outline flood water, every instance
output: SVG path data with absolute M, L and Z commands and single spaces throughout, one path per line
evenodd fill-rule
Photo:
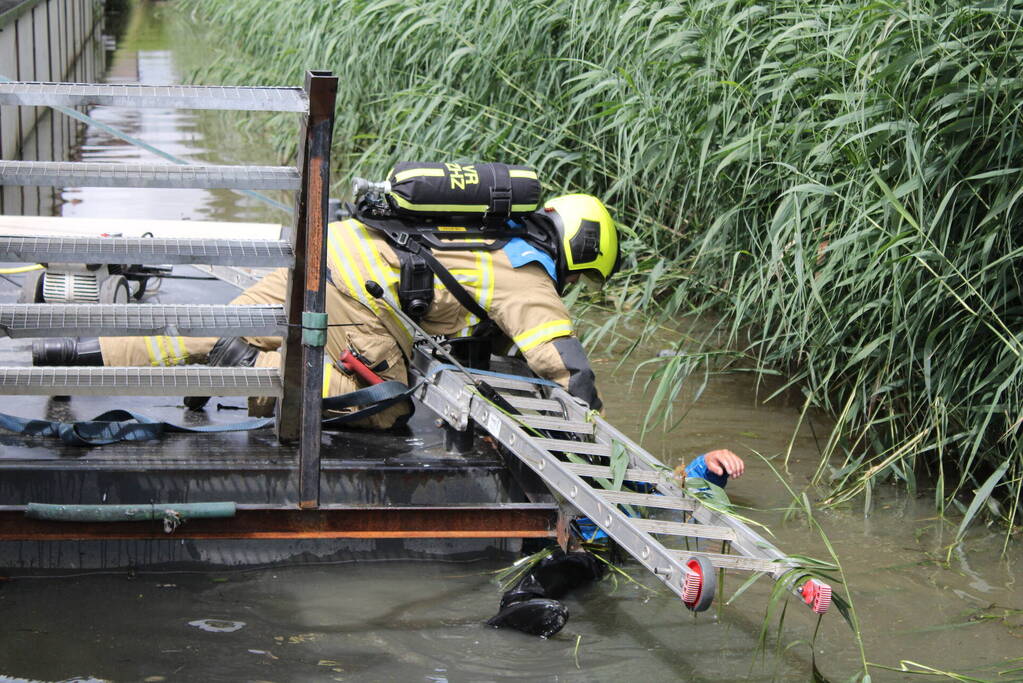
M 657 681 L 810 680 L 811 640 L 817 620 L 793 599 L 780 632 L 772 625 L 765 650 L 758 645 L 770 590 L 769 580 L 761 580 L 735 602 L 693 618 L 669 594 L 628 566 L 643 585 L 607 579 L 566 599 L 572 617 L 563 632 L 548 641 L 487 628 L 482 622 L 495 612 L 500 592 L 491 574 L 502 564 L 397 561 L 241 570 L 85 573 L 61 578 L 16 576 L 0 584 L 0 679 L 147 681 Z M 860 624 L 866 661 L 898 669 L 900 660 L 989 680 L 1023 680 L 1023 597 L 1014 588 L 1023 554 L 1017 544 L 1002 555 L 1003 535 L 978 527 L 945 564 L 955 525 L 938 519 L 929 491 L 916 498 L 895 488 L 876 491 L 870 516 L 860 507 L 815 512 L 841 563 Z M 686 392 L 675 404 L 676 415 L 687 414 L 675 431 L 647 433 L 641 443 L 669 465 L 714 448 L 729 447 L 748 459 L 747 474 L 728 488 L 734 502 L 757 509 L 749 515 L 769 526 L 783 551 L 830 559 L 825 541 L 798 518 L 785 520 L 790 494 L 759 453 L 773 461 L 790 487 L 814 500 L 821 492 L 807 488 L 827 426 L 820 418 L 798 425 L 799 403 L 758 399 L 770 392 L 744 373 L 714 376 L 696 401 Z M 62 212 L 69 216 L 281 221 L 286 217 L 252 199 L 223 191 L 66 189 Z M 215 161 L 240 157 L 275 164 L 256 148 L 218 154 L 209 119 L 196 113 L 96 108 L 93 115 L 170 152 L 194 160 Z M 171 84 L 181 78 L 182 63 L 153 4 L 137 4 L 111 63 L 110 81 Z M 648 341 L 624 366 L 605 348 L 591 351 L 606 401 L 606 417 L 636 438 L 653 391 L 643 389 L 650 369 L 635 367 L 672 342 L 669 336 Z M 834 609 L 823 620 L 813 648 L 817 667 L 832 681 L 847 680 L 860 666 L 860 648 L 840 615 Z M 147 156 L 105 134 L 89 131 L 82 157 L 107 161 Z M 917 677 L 874 667 L 874 681 L 911 679 Z M 729 573 L 724 593 L 729 597 L 745 576 Z M 780 461 L 793 442 L 787 471 Z

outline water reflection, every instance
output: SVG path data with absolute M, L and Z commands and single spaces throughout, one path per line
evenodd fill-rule
M 188 625 L 207 632 L 220 633 L 229 633 L 237 631 L 245 627 L 245 622 L 237 621 L 229 621 L 214 619 L 201 619 L 188 622 Z

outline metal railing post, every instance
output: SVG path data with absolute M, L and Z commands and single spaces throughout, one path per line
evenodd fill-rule
M 281 409 L 278 415 L 278 436 L 282 441 L 299 437 L 299 505 L 305 509 L 319 506 L 320 455 L 323 355 L 326 338 L 325 288 L 326 278 L 326 236 L 330 157 L 337 83 L 337 78 L 325 71 L 308 71 L 305 88 L 309 98 L 309 114 L 304 122 L 299 157 L 299 170 L 304 182 L 296 204 L 294 241 L 297 264 L 290 279 L 287 306 L 289 328 L 283 361 L 283 391 Z

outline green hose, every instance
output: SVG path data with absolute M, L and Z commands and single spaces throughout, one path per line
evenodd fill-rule
M 156 520 L 181 522 L 186 519 L 205 518 L 226 518 L 235 516 L 236 506 L 234 502 L 206 502 L 202 503 L 178 504 L 131 504 L 109 505 L 69 505 L 29 503 L 26 510 L 26 516 L 30 518 L 51 521 L 90 522 L 123 522 Z

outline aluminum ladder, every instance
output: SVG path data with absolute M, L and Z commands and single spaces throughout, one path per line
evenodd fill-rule
M 111 264 L 188 264 L 290 268 L 288 298 L 283 307 L 133 304 L 0 304 L 0 334 L 16 337 L 95 335 L 282 336 L 282 369 L 187 367 L 127 368 L 0 368 L 0 394 L 73 395 L 278 396 L 277 436 L 282 441 L 300 441 L 300 507 L 317 507 L 319 498 L 320 407 L 323 347 L 302 334 L 309 325 L 325 332 L 324 295 L 329 168 L 337 78 L 327 71 L 308 71 L 304 87 L 165 86 L 22 82 L 0 83 L 0 105 L 68 107 L 102 106 L 291 112 L 302 117 L 296 167 L 0 161 L 0 181 L 3 185 L 262 189 L 294 191 L 295 201 L 294 222 L 284 240 L 106 238 L 34 237 L 0 237 L 0 261 Z
M 511 414 L 483 396 L 461 371 L 418 349 L 415 358 L 414 373 L 420 383 L 415 396 L 455 430 L 465 432 L 477 424 L 507 451 L 519 459 L 570 506 L 587 517 L 680 598 L 689 609 L 700 612 L 710 606 L 715 590 L 715 569 L 761 572 L 789 582 L 788 587 L 817 613 L 825 614 L 831 603 L 831 587 L 814 577 L 794 585 L 800 577 L 791 575 L 796 563 L 741 520 L 710 508 L 681 486 L 672 470 L 561 388 L 538 383 L 526 378 L 469 371 L 477 381 L 483 381 L 519 414 Z M 628 455 L 623 479 L 644 492 L 606 489 L 599 482 L 615 479 L 610 462 L 614 451 Z M 635 516 L 634 508 L 666 512 L 676 519 L 660 519 Z M 660 535 L 684 540 L 685 549 L 670 548 L 657 539 Z M 712 542 L 721 544 L 720 553 L 706 548 Z

